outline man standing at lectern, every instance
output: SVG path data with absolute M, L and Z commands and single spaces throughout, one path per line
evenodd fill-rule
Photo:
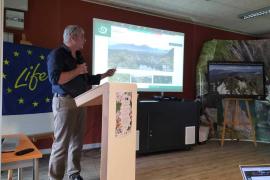
M 52 85 L 52 91 L 54 94 L 52 104 L 54 119 L 54 135 L 55 139 L 52 146 L 52 150 L 49 163 L 49 178 L 52 180 L 59 180 L 63 179 L 65 171 L 65 164 L 67 160 L 67 174 L 70 180 L 80 180 L 84 179 L 80 175 L 81 168 L 80 165 L 81 154 L 83 142 L 86 110 L 84 107 L 77 107 L 73 98 L 81 94 L 89 89 L 89 86 L 99 84 L 101 79 L 111 76 L 115 73 L 115 69 L 108 69 L 104 74 L 89 75 L 87 66 L 82 57 L 80 51 L 83 47 L 85 42 L 84 31 L 80 26 L 74 25 L 68 25 L 65 29 L 63 35 L 63 45 L 55 49 L 48 55 L 47 64 L 49 80 Z

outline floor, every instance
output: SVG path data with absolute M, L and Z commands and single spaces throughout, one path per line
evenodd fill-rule
M 81 174 L 84 178 L 86 180 L 99 180 L 100 157 L 100 149 L 94 149 L 92 150 L 88 150 L 83 152 L 81 164 L 82 170 Z M 48 169 L 49 155 L 45 155 L 39 162 L 39 166 L 40 180 L 48 180 Z M 32 178 L 32 168 L 24 168 L 23 171 L 23 180 L 31 180 Z M 7 172 L 2 172 L 1 175 L 1 179 L 3 180 L 7 179 Z M 16 169 L 13 174 L 13 180 L 17 180 L 17 174 Z M 68 179 L 66 175 L 65 175 L 64 179 Z
M 259 142 L 256 148 L 252 142 L 247 142 L 225 141 L 224 148 L 220 147 L 219 141 L 210 141 L 202 145 L 197 145 L 191 148 L 191 150 L 181 151 L 176 151 L 157 153 L 149 155 L 137 156 L 136 165 L 136 180 L 240 180 L 242 179 L 239 167 L 240 164 L 270 164 L 270 144 L 260 143 Z M 83 151 L 82 166 L 82 170 L 81 174 L 85 180 L 99 180 L 100 154 L 100 149 L 94 149 L 92 150 Z M 49 156 L 46 156 L 40 160 L 40 180 L 48 180 L 48 164 Z M 27 180 L 31 180 L 31 168 L 25 168 L 23 171 L 23 177 Z M 2 172 L 2 180 L 5 180 L 7 176 L 7 172 Z M 14 174 L 14 179 L 16 179 L 16 171 Z

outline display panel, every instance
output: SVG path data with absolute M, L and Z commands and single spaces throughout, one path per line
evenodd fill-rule
M 243 179 L 244 180 L 269 180 L 270 178 L 270 166 L 269 164 L 265 164 L 263 165 L 239 165 L 240 169 Z
M 182 92 L 183 90 L 184 40 L 184 34 L 182 33 L 146 27 L 117 22 L 98 19 L 93 19 L 93 74 L 103 73 L 105 71 L 109 68 L 116 68 L 117 70 L 113 77 L 106 79 L 106 81 L 128 83 L 136 83 L 139 91 L 166 92 Z
M 261 62 L 234 62 L 210 61 L 208 64 L 208 73 L 209 93 L 217 93 L 225 97 L 246 98 L 251 98 L 264 99 L 265 97 L 264 64 Z

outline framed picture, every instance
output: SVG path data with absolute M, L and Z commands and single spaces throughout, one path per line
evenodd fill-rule
M 24 11 L 20 11 L 11 9 L 5 9 L 5 27 L 8 28 L 23 30 L 24 28 Z

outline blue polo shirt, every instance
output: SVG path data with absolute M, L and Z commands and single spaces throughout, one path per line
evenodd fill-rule
M 101 79 L 101 75 L 100 74 L 96 75 L 85 74 L 81 75 L 78 76 L 68 82 L 64 84 L 58 84 L 59 79 L 62 72 L 66 72 L 75 69 L 78 63 L 77 59 L 73 58 L 73 57 L 70 50 L 67 46 L 63 45 L 51 51 L 47 58 L 47 64 L 48 74 L 49 80 L 52 85 L 52 93 L 55 93 L 63 95 L 70 95 L 73 97 L 75 97 L 83 93 L 89 89 L 91 85 L 97 85 L 99 84 Z

